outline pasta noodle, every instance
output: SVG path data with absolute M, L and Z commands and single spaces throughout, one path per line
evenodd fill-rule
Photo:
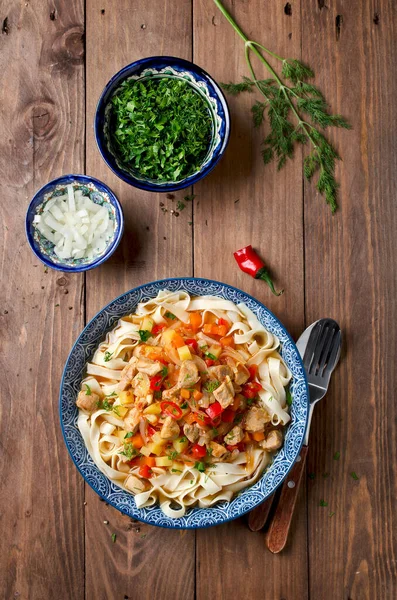
M 222 500 L 230 501 L 234 495 L 257 480 L 283 442 L 283 429 L 290 419 L 287 395 L 291 374 L 279 353 L 279 340 L 265 328 L 247 306 L 212 296 L 190 297 L 188 293 L 163 290 L 154 298 L 137 306 L 136 313 L 122 317 L 96 350 L 87 370 L 76 402 L 79 408 L 78 427 L 93 461 L 104 474 L 115 483 L 133 494 L 138 508 L 159 504 L 166 515 L 173 518 L 182 517 L 189 506 L 209 507 Z

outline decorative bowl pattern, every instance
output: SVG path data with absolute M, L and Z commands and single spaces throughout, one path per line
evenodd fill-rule
M 65 272 L 80 272 L 88 270 L 100 265 L 112 255 L 119 243 L 123 233 L 124 221 L 121 206 L 113 192 L 102 182 L 92 177 L 70 174 L 54 179 L 38 190 L 28 207 L 25 226 L 27 238 L 30 246 L 35 255 L 48 267 Z M 33 225 L 33 219 L 36 214 L 41 214 L 45 203 L 51 198 L 64 194 L 65 185 L 75 183 L 75 189 L 83 191 L 84 195 L 88 195 L 93 202 L 108 208 L 110 218 L 114 223 L 114 232 L 104 252 L 92 260 L 84 259 L 60 259 L 54 252 L 54 244 L 45 238 Z
M 136 187 L 150 191 L 165 192 L 175 191 L 189 186 L 197 182 L 211 171 L 219 161 L 225 150 L 229 139 L 230 129 L 230 118 L 229 111 L 225 97 L 217 84 L 206 72 L 194 64 L 179 58 L 163 56 L 142 59 L 124 67 L 107 84 L 98 102 L 94 123 L 96 140 L 100 152 L 104 160 L 114 173 L 126 182 Z M 166 76 L 185 80 L 205 99 L 211 114 L 213 122 L 213 136 L 210 146 L 199 171 L 182 180 L 170 182 L 161 182 L 142 177 L 139 173 L 127 168 L 117 157 L 113 152 L 109 132 L 109 120 L 110 100 L 123 81 L 133 79 L 138 80 L 143 79 L 165 77 Z
M 284 480 L 299 454 L 303 441 L 307 425 L 309 398 L 306 377 L 299 353 L 293 341 L 279 320 L 263 305 L 251 296 L 236 288 L 216 281 L 194 278 L 176 278 L 161 280 L 143 285 L 121 295 L 100 311 L 87 325 L 73 346 L 65 366 L 60 389 L 60 419 L 65 442 L 72 459 L 88 484 L 108 503 L 129 516 L 152 525 L 178 529 L 208 527 L 226 522 L 239 517 L 264 501 Z M 210 508 L 190 508 L 182 518 L 172 519 L 164 515 L 159 506 L 138 509 L 131 494 L 114 484 L 97 468 L 89 454 L 77 426 L 78 411 L 75 402 L 85 370 L 85 364 L 92 356 L 96 347 L 121 316 L 134 311 L 138 303 L 155 297 L 160 289 L 184 290 L 193 295 L 216 295 L 236 303 L 243 302 L 254 312 L 262 324 L 279 338 L 282 346 L 281 354 L 293 375 L 291 391 L 293 396 L 291 411 L 291 421 L 288 425 L 284 444 L 258 482 L 242 491 L 230 502 L 222 502 Z

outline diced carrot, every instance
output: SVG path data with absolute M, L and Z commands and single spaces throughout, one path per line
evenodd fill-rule
M 148 457 L 142 456 L 140 460 L 140 465 L 142 466 L 146 465 L 151 468 L 155 466 L 156 466 L 156 464 L 155 457 Z
M 206 334 L 212 334 L 213 332 L 214 327 L 217 327 L 212 324 L 208 323 L 206 323 L 203 327 L 203 332 Z
M 134 447 L 139 449 L 140 448 L 145 445 L 142 437 L 140 433 L 137 433 L 128 440 L 129 441 L 133 444 Z
M 229 322 L 225 319 L 221 318 L 218 318 L 218 325 L 223 325 L 227 327 L 228 329 L 230 326 Z
M 196 462 L 189 461 L 185 459 L 184 460 L 184 464 L 185 464 L 190 467 L 193 467 L 195 463 Z
M 191 412 L 190 413 L 184 416 L 184 420 L 190 425 L 196 422 L 196 418 L 195 413 Z
M 215 328 L 214 334 L 220 336 L 225 336 L 228 330 L 228 328 L 224 325 L 216 325 Z
M 220 339 L 220 343 L 223 347 L 224 346 L 234 347 L 234 341 L 233 336 L 228 336 Z
M 252 433 L 252 438 L 256 441 L 261 441 L 266 438 L 265 437 L 264 432 L 256 432 Z
M 243 437 L 242 443 L 247 443 L 251 441 L 251 438 L 249 433 L 247 432 L 245 432 L 244 439 Z
M 177 333 L 172 340 L 172 344 L 176 349 L 185 345 L 185 342 L 183 338 Z
M 231 408 L 233 411 L 237 411 L 240 406 L 241 402 L 241 398 L 238 396 L 236 396 L 234 400 L 233 405 L 232 404 Z
M 200 400 L 203 396 L 203 395 L 200 391 L 196 390 L 193 393 L 193 397 L 196 401 Z
M 184 399 L 188 399 L 190 398 L 190 394 L 189 390 L 185 389 L 181 389 L 180 394 Z
M 191 326 L 194 330 L 198 330 L 201 324 L 202 318 L 202 317 L 200 313 L 193 312 L 189 314 L 189 317 Z

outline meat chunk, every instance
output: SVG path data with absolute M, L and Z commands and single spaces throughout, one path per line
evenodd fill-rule
M 134 377 L 137 371 L 136 366 L 137 359 L 134 356 L 130 361 L 123 369 L 121 373 L 121 379 L 117 386 L 118 391 L 124 391 L 129 388 Z
M 139 424 L 139 423 L 141 416 L 141 412 L 138 408 L 134 407 L 134 408 L 130 409 L 126 416 L 124 418 L 124 428 L 126 431 L 135 433 L 136 430 Z
M 236 426 L 232 428 L 232 429 L 224 438 L 225 443 L 229 445 L 235 445 L 242 441 L 244 437 L 244 433 L 241 427 L 240 426 Z
M 217 435 L 223 436 L 227 434 L 233 427 L 233 422 L 228 423 L 224 422 L 222 422 L 216 427 L 217 433 L 218 431 Z
M 214 390 L 213 394 L 215 398 L 221 405 L 223 409 L 227 408 L 231 404 L 233 403 L 234 399 L 234 389 L 233 385 L 229 376 L 226 376 L 225 381 L 215 390 Z
M 162 369 L 162 365 L 158 362 L 144 357 L 140 357 L 137 362 L 137 369 L 140 373 L 144 373 L 151 377 L 152 377 L 159 373 Z
M 183 361 L 180 370 L 177 385 L 181 388 L 186 388 L 190 387 L 199 381 L 200 378 L 197 366 L 192 360 Z
M 180 432 L 179 426 L 176 420 L 172 416 L 167 416 L 163 424 L 160 434 L 161 438 L 165 439 L 169 439 L 178 437 Z
M 222 382 L 227 378 L 227 377 L 232 378 L 233 374 L 233 372 L 229 365 L 218 365 L 217 366 L 213 366 L 208 368 L 208 373 L 210 377 Z
M 195 443 L 200 435 L 200 431 L 196 424 L 189 425 L 188 423 L 184 423 L 183 430 L 184 434 L 191 443 Z
M 218 443 L 217 442 L 211 441 L 208 447 L 212 450 L 211 455 L 216 458 L 220 458 L 221 457 L 228 453 L 227 449 L 222 445 Z
M 131 383 L 135 395 L 139 397 L 146 397 L 149 392 L 150 386 L 149 376 L 145 373 L 140 373 L 140 372 L 136 374 Z
M 243 363 L 239 362 L 238 362 L 233 370 L 234 374 L 234 380 L 237 385 L 240 386 L 247 382 L 250 377 L 250 373 Z
M 200 436 L 198 440 L 198 444 L 201 446 L 205 446 L 204 445 L 208 446 L 211 441 L 215 436 L 213 430 L 208 430 L 202 429 L 200 432 Z
M 127 489 L 136 494 L 144 492 L 146 488 L 144 481 L 134 475 L 131 474 L 126 480 L 124 485 Z
M 88 395 L 84 390 L 79 392 L 76 404 L 78 407 L 89 412 L 93 412 L 98 409 L 97 404 L 101 398 L 96 393 L 92 392 Z
M 281 431 L 277 430 L 272 430 L 263 441 L 259 442 L 261 447 L 268 452 L 273 452 L 280 448 L 282 444 L 283 440 L 283 436 Z
M 263 431 L 266 423 L 270 422 L 270 417 L 268 413 L 264 408 L 260 407 L 252 407 L 246 414 L 244 421 L 243 427 L 248 431 L 254 432 Z

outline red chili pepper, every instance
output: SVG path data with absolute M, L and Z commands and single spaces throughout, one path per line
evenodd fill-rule
M 215 363 L 215 361 L 211 359 L 207 359 L 209 358 L 205 359 L 205 362 L 208 367 L 213 366 Z
M 156 433 L 155 427 L 154 429 L 151 425 L 147 425 L 147 434 L 150 438 L 151 437 Z
M 252 399 L 256 397 L 259 391 L 263 389 L 261 385 L 255 382 L 251 382 L 247 384 L 245 384 L 242 388 L 242 394 L 245 398 Z
M 284 290 L 276 292 L 273 282 L 267 270 L 263 261 L 253 249 L 251 245 L 234 252 L 235 259 L 240 269 L 246 273 L 257 279 L 260 279 L 265 281 L 271 289 L 272 293 L 278 296 L 282 294 Z
M 219 402 L 215 401 L 214 403 L 209 406 L 206 410 L 207 415 L 213 420 L 217 417 L 223 412 L 223 408 Z
M 161 411 L 177 420 L 178 420 L 182 417 L 183 413 L 183 412 L 179 406 L 175 403 L 171 401 L 163 401 L 160 405 Z
M 151 332 L 153 336 L 157 335 L 160 331 L 166 327 L 166 325 L 162 323 L 158 324 L 155 324 L 153 327 Z
M 206 450 L 205 446 L 201 446 L 198 444 L 194 444 L 191 449 L 193 456 L 197 459 L 203 458 L 206 454 Z
M 215 428 L 216 428 L 220 425 L 221 421 L 221 415 L 218 415 L 217 417 L 211 420 L 211 425 Z
M 222 413 L 221 420 L 224 422 L 228 423 L 233 422 L 233 421 L 235 417 L 235 412 L 229 408 Z
M 198 347 L 198 342 L 194 339 L 185 339 L 185 341 L 186 345 L 190 346 L 196 351 Z
M 150 389 L 154 391 L 159 391 L 161 387 L 163 379 L 163 377 L 159 374 L 151 378 L 150 383 Z
M 140 467 L 139 471 L 139 475 L 144 478 L 151 478 L 152 476 L 152 472 L 151 468 L 147 465 L 144 465 Z

